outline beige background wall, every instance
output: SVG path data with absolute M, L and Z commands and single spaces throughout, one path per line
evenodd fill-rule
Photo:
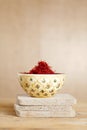
M 0 0 L 0 60 L 1 58 L 0 67 L 0 97 L 14 97 L 17 95 L 15 94 L 21 93 L 23 92 L 17 80 L 17 72 L 23 71 L 27 71 L 28 70 L 38 61 L 39 55 L 40 46 L 38 41 L 39 37 L 39 29 L 38 31 L 39 25 L 39 18 L 38 20 L 39 12 L 39 8 L 38 1 L 36 0 Z
M 41 57 L 42 59 L 46 59 L 54 68 L 58 72 L 64 72 L 67 74 L 65 86 L 61 91 L 62 92 L 68 92 L 72 94 L 78 98 L 80 97 L 81 98 L 87 99 L 87 62 L 86 58 L 87 54 L 87 0 L 44 0 L 42 3 L 41 20 L 41 38 L 40 36 L 41 42 L 40 40 L 41 46 Z
M 67 74 L 65 86 L 60 92 L 67 92 L 72 94 L 78 98 L 82 100 L 87 98 L 87 69 L 86 71 L 87 63 L 86 59 L 87 51 L 87 1 L 85 0 L 0 0 L 0 57 L 1 61 L 0 66 L 0 97 L 15 97 L 19 93 L 24 93 L 19 84 L 17 80 L 17 76 L 16 73 L 20 71 L 26 71 L 30 69 L 33 65 L 37 63 L 38 60 L 43 59 L 47 61 L 57 72 L 63 72 Z

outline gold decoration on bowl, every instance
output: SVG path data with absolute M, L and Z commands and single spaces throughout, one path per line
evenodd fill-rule
M 36 97 L 43 97 L 41 98 L 46 97 L 50 97 L 57 93 L 59 89 L 61 89 L 64 83 L 65 75 L 66 74 L 24 74 L 20 73 L 18 74 L 19 78 L 19 81 L 21 86 L 26 92 L 29 96 Z

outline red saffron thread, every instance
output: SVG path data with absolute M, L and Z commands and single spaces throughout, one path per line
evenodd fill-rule
M 41 61 L 37 63 L 39 64 L 34 67 L 28 72 L 25 73 L 28 74 L 55 74 L 55 73 L 48 64 L 44 61 Z

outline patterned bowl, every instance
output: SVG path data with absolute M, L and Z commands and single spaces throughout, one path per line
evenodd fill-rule
M 55 94 L 55 92 L 56 94 L 58 90 L 62 88 L 63 84 L 64 84 L 65 74 L 25 74 L 19 73 L 18 75 L 20 84 L 21 86 L 26 92 L 29 96 L 42 98 L 45 97 L 49 97 Z

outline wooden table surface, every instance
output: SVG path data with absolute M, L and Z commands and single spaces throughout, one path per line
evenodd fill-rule
M 51 129 L 55 128 L 59 128 L 63 130 L 68 129 L 75 130 L 73 129 L 78 130 L 87 130 L 87 102 L 78 102 L 76 106 L 75 104 L 75 107 L 74 107 L 77 112 L 77 116 L 74 118 L 21 118 L 16 116 L 14 109 L 14 107 L 13 107 L 15 102 L 14 100 L 10 100 L 4 99 L 5 100 L 0 100 L 0 128 L 10 128 L 14 129 L 25 128 L 51 128 Z

